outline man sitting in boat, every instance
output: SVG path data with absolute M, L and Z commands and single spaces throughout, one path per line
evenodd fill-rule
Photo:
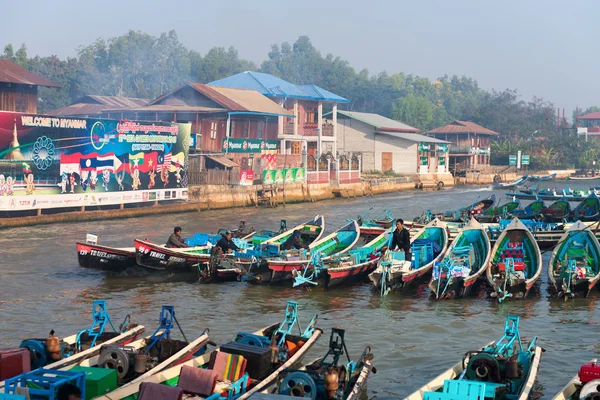
M 411 260 L 411 253 L 410 235 L 408 231 L 404 227 L 404 223 L 403 219 L 398 219 L 396 222 L 396 228 L 393 233 L 393 237 L 390 249 L 393 251 L 399 249 L 405 251 L 405 260 Z
M 174 229 L 174 233 L 170 235 L 170 236 L 166 244 L 166 247 L 171 248 L 176 248 L 191 247 L 186 244 L 184 239 L 182 238 L 181 237 L 182 228 L 180 227 L 175 227 Z
M 217 243 L 216 246 L 220 247 L 223 251 L 223 252 L 230 253 L 234 251 L 238 251 L 240 250 L 238 246 L 232 241 L 232 235 L 231 231 L 228 230 Z
M 309 246 L 308 246 L 301 241 L 300 236 L 300 231 L 296 230 L 281 246 L 281 250 L 302 249 L 309 249 Z

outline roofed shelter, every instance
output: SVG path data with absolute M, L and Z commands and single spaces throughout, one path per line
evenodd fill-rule
M 586 142 L 590 136 L 596 139 L 600 138 L 600 112 L 591 112 L 581 116 L 577 116 L 576 120 L 577 124 L 577 133 L 581 136 L 585 136 Z
M 337 148 L 340 153 L 362 153 L 362 171 L 392 171 L 402 174 L 431 173 L 447 173 L 447 142 L 420 134 L 420 130 L 407 124 L 377 114 L 337 110 Z M 327 119 L 333 121 L 333 113 L 326 114 Z
M 148 100 L 144 99 L 115 96 L 88 95 L 79 99 L 73 104 L 53 110 L 47 113 L 48 115 L 65 116 L 90 117 L 97 117 L 102 114 L 105 110 L 117 108 L 136 107 L 147 105 Z
M 449 160 L 450 171 L 454 172 L 489 167 L 490 163 L 491 141 L 492 137 L 500 135 L 498 133 L 472 122 L 455 120 L 448 125 L 430 130 L 427 135 L 450 142 L 449 151 L 450 155 Z
M 301 154 L 302 147 L 306 147 L 309 154 L 336 153 L 336 132 L 335 123 L 324 123 L 323 116 L 323 104 L 330 104 L 335 112 L 339 103 L 348 103 L 348 100 L 313 84 L 298 85 L 269 74 L 257 72 L 247 71 L 209 83 L 209 85 L 255 90 L 287 110 L 293 117 L 280 117 L 278 121 L 277 137 L 281 140 L 281 153 L 290 154 Z
M 38 97 L 38 87 L 41 86 L 47 87 L 60 88 L 60 86 L 34 73 L 7 59 L 0 59 L 0 111 L 8 111 L 30 113 L 37 113 Z

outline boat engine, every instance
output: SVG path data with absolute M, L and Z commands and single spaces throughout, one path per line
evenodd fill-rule
M 102 368 L 116 369 L 119 382 L 125 382 L 143 374 L 158 365 L 159 361 L 158 355 L 154 356 L 146 354 L 142 351 L 129 346 L 122 346 L 109 345 L 102 348 L 97 365 Z
M 586 383 L 583 387 L 580 392 L 579 399 L 584 400 L 596 400 L 600 399 L 600 380 L 593 380 Z
M 54 335 L 55 331 L 51 330 L 48 338 L 42 339 L 29 339 L 22 341 L 19 347 L 28 349 L 31 356 L 31 367 L 35 369 L 43 367 L 55 361 L 57 361 L 72 355 L 72 349 L 63 341 Z

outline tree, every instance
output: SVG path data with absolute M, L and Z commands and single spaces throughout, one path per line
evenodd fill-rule
M 430 101 L 423 97 L 410 94 L 407 96 L 395 101 L 392 107 L 392 117 L 414 127 L 424 130 L 428 129 L 433 118 L 433 106 Z
M 11 61 L 14 61 L 14 52 L 12 44 L 7 44 L 4 49 L 4 53 L 3 53 L 2 57 Z
M 28 61 L 27 54 L 27 48 L 25 44 L 22 44 L 15 54 L 14 61 L 19 65 L 25 68 L 27 68 Z

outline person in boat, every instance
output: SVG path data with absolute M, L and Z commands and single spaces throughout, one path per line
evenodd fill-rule
M 301 241 L 300 236 L 301 238 L 300 231 L 296 230 L 283 244 L 281 247 L 281 250 L 302 249 L 309 249 L 309 246 L 308 246 Z
M 174 233 L 170 235 L 170 236 L 166 244 L 166 247 L 171 248 L 179 248 L 190 247 L 190 246 L 186 244 L 184 239 L 181 236 L 182 228 L 180 227 L 175 227 L 174 229 Z
M 217 243 L 216 246 L 220 247 L 224 253 L 230 253 L 234 251 L 238 251 L 240 250 L 238 246 L 234 243 L 232 239 L 232 235 L 231 231 L 228 230 Z
M 81 390 L 75 385 L 68 383 L 62 385 L 58 388 L 57 395 L 57 400 L 81 400 Z
M 394 232 L 391 245 L 390 250 L 403 250 L 405 253 L 405 260 L 411 260 L 411 252 L 410 235 L 408 231 L 404 226 L 404 222 L 401 218 L 396 221 L 396 228 Z

